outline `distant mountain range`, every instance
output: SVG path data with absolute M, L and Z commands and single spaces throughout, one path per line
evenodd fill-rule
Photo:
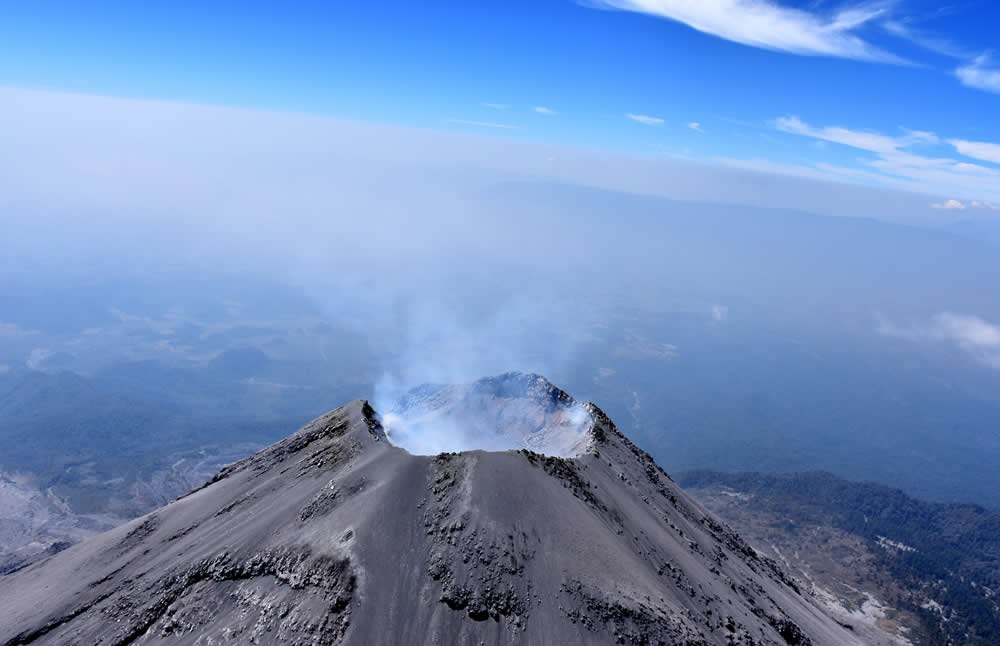
M 888 632 L 905 637 L 914 644 L 968 644 L 985 646 L 1000 643 L 1000 514 L 974 505 L 943 504 L 918 501 L 895 489 L 876 484 L 849 482 L 824 472 L 789 474 L 734 473 L 696 471 L 676 474 L 678 483 L 765 553 L 782 562 L 804 587 L 819 589 L 831 608 L 856 618 L 865 616 Z

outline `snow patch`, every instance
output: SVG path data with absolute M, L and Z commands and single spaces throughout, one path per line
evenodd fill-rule
M 877 538 L 877 544 L 884 549 L 902 552 L 916 552 L 916 549 L 903 543 L 891 540 L 883 536 L 879 535 Z
M 861 594 L 864 598 L 859 607 L 845 602 L 831 591 L 817 585 L 812 586 L 815 597 L 831 616 L 842 624 L 850 625 L 854 631 L 865 639 L 867 643 L 889 646 L 913 646 L 912 642 L 901 634 L 888 632 L 884 626 L 889 608 L 870 593 L 853 588 L 845 583 L 844 586 Z M 896 630 L 903 631 L 901 626 Z
M 722 495 L 742 501 L 747 501 L 751 500 L 753 496 L 750 494 L 745 493 L 726 488 L 723 488 L 718 492 Z

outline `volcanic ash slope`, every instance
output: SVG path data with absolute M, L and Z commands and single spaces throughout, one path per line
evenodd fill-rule
M 297 645 L 468 644 L 803 644 L 847 646 L 861 642 L 829 618 L 776 567 L 684 494 L 648 456 L 625 438 L 596 406 L 580 404 L 538 376 L 514 373 L 463 386 L 417 393 L 394 414 L 402 424 L 413 410 L 421 423 L 462 421 L 478 410 L 501 422 L 509 442 L 576 448 L 572 457 L 552 457 L 526 450 L 413 455 L 389 443 L 379 418 L 367 402 L 356 401 L 324 415 L 281 442 L 223 470 L 208 485 L 155 512 L 0 579 L 0 644 L 293 644 Z M 568 436 L 582 409 L 586 414 L 577 439 Z

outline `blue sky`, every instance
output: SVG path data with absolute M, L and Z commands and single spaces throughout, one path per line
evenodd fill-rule
M 1000 61 L 999 4 L 985 0 L 955 2 L 945 8 L 922 0 L 857 3 L 727 0 L 688 2 L 677 0 L 546 0 L 537 2 L 449 3 L 212 2 L 136 3 L 7 3 L 0 29 L 0 85 L 314 113 L 344 118 L 685 159 L 793 175 L 915 190 L 943 197 L 938 206 L 990 211 L 1000 200 Z

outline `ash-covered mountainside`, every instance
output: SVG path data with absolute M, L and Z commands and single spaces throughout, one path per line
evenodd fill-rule
M 570 439 L 577 409 L 586 414 L 571 458 L 545 455 L 528 449 L 416 456 L 389 443 L 378 414 L 364 401 L 355 401 L 321 417 L 283 441 L 221 471 L 208 485 L 157 511 L 0 579 L 0 644 L 249 644 L 671 644 L 853 645 L 862 642 L 828 617 L 781 572 L 682 492 L 648 455 L 627 440 L 594 404 L 581 404 L 535 375 L 510 374 L 462 387 L 427 389 L 396 409 L 397 423 L 462 423 L 482 411 L 477 432 L 491 428 L 534 447 Z M 495 426 L 496 420 L 508 420 L 518 427 Z

